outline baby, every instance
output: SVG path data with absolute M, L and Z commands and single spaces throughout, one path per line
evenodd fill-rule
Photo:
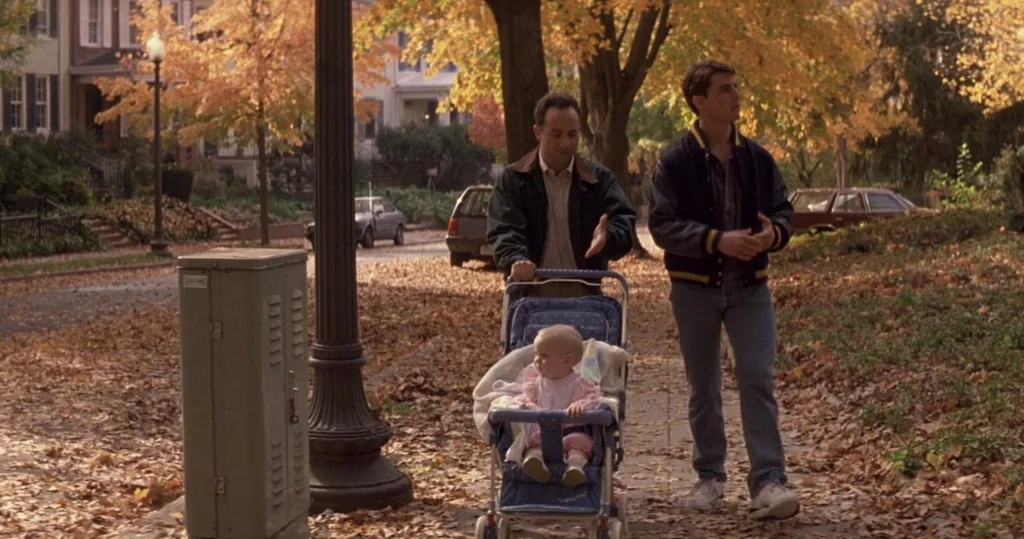
M 567 325 L 554 325 L 540 330 L 534 342 L 534 363 L 523 371 L 522 394 L 516 397 L 516 401 L 522 408 L 535 409 L 564 409 L 571 418 L 597 406 L 601 395 L 598 386 L 576 373 L 573 368 L 581 361 L 583 353 L 583 339 L 576 329 Z M 563 452 L 568 466 L 561 480 L 564 486 L 574 488 L 586 480 L 583 468 L 589 460 L 593 449 L 593 439 L 583 432 L 570 432 L 563 437 Z M 548 482 L 552 475 L 543 460 L 541 448 L 541 434 L 538 425 L 534 424 L 527 427 L 527 447 L 522 466 L 523 472 L 538 482 Z

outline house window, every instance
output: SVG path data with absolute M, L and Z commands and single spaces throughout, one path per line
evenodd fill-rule
M 50 20 L 49 7 L 49 0 L 37 0 L 36 19 L 37 19 L 36 28 L 37 33 L 41 35 L 48 35 L 49 33 Z
M 10 91 L 10 102 L 11 112 L 10 116 L 11 122 L 11 130 L 24 130 L 23 100 L 23 87 L 24 81 L 22 77 L 17 77 L 14 87 Z
M 41 76 L 36 79 L 34 91 L 35 91 L 35 125 L 37 131 L 47 131 L 50 125 L 50 110 L 49 103 L 50 91 L 49 84 L 50 80 L 48 76 Z
M 88 0 L 87 27 L 87 44 L 97 45 L 100 43 L 101 29 L 101 8 L 102 0 Z

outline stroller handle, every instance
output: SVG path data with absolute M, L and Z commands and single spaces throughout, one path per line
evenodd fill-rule
M 591 270 L 575 270 L 559 269 L 537 268 L 535 271 L 535 277 L 543 279 L 567 279 L 571 280 L 594 279 L 615 279 L 622 285 L 623 289 L 628 290 L 628 283 L 626 279 L 622 274 L 613 271 Z M 507 280 L 508 283 L 518 283 L 510 276 Z
M 563 410 L 542 410 L 508 409 L 491 411 L 488 415 L 489 421 L 493 423 L 527 423 L 563 425 L 568 424 L 610 426 L 616 423 L 614 415 L 610 408 L 603 406 L 598 409 L 585 412 L 572 418 Z

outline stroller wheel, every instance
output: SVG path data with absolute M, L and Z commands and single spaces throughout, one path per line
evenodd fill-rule
M 497 530 L 488 524 L 488 517 L 486 515 L 478 517 L 476 522 L 475 533 L 475 539 L 497 539 Z
M 593 522 L 588 529 L 588 539 L 622 539 L 626 537 L 623 523 L 617 519 L 608 519 L 607 528 L 602 528 L 598 522 Z
M 628 528 L 628 500 L 627 493 L 623 492 L 619 492 L 616 496 L 616 511 L 617 523 L 620 524 L 622 537 L 626 537 Z
M 510 530 L 511 532 L 510 521 L 506 518 L 501 516 L 498 520 L 497 531 L 496 535 L 497 539 L 510 539 L 511 535 Z
M 609 523 L 609 530 L 607 531 L 607 535 L 608 539 L 623 539 L 625 536 L 625 528 L 622 521 L 614 520 Z

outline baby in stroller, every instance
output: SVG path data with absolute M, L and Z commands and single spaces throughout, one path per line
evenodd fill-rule
M 620 539 L 627 534 L 627 492 L 616 488 L 613 477 L 624 455 L 623 438 L 629 358 L 626 335 L 626 305 L 629 293 L 627 280 L 619 273 L 576 270 L 537 270 L 538 278 L 574 282 L 617 281 L 621 286 L 621 301 L 606 294 L 567 298 L 526 296 L 512 301 L 509 290 L 530 284 L 512 282 L 506 287 L 502 313 L 501 345 L 504 356 L 490 367 L 474 390 L 473 418 L 479 433 L 490 446 L 490 486 L 486 512 L 477 519 L 475 539 L 509 539 L 513 524 L 520 521 L 573 521 L 587 524 L 588 539 Z
M 575 417 L 598 406 L 601 396 L 600 389 L 595 383 L 583 377 L 573 369 L 583 359 L 584 343 L 579 331 L 568 325 L 558 324 L 539 330 L 534 343 L 534 363 L 523 371 L 522 393 L 514 399 L 523 408 L 534 410 L 566 410 L 568 417 Z M 591 457 L 594 445 L 593 439 L 580 427 L 566 424 L 564 428 L 563 447 L 567 466 L 560 483 L 569 488 L 574 488 L 586 481 L 584 467 Z M 527 430 L 528 442 L 522 465 L 523 472 L 537 482 L 544 483 L 551 480 L 551 472 L 543 461 L 540 427 L 532 423 Z

